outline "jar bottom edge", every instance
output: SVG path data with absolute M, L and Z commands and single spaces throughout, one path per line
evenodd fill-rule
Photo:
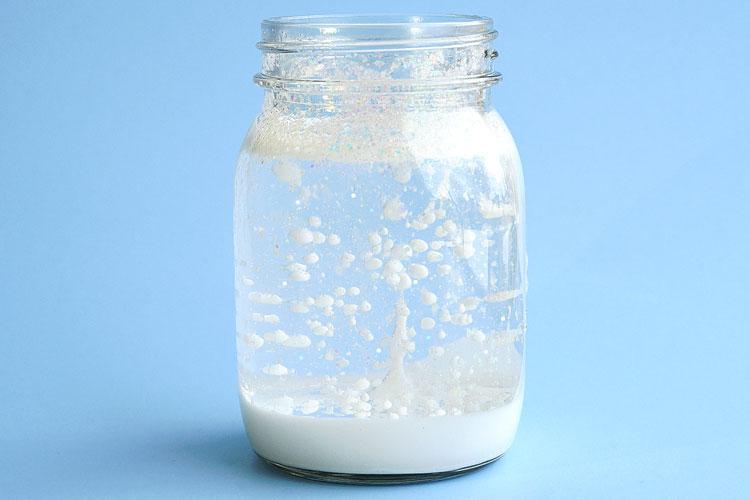
M 424 473 L 384 474 L 366 474 L 330 472 L 304 469 L 278 463 L 268 459 L 256 453 L 260 459 L 273 468 L 289 475 L 309 480 L 333 483 L 359 485 L 388 485 L 409 484 L 438 481 L 460 476 L 484 467 L 502 458 L 504 454 L 498 456 L 480 463 L 452 470 Z

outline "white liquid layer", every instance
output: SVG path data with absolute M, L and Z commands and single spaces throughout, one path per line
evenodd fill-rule
M 263 457 L 279 464 L 316 471 L 357 474 L 402 474 L 443 472 L 479 464 L 504 454 L 511 445 L 515 435 L 523 402 L 523 377 L 517 393 L 507 404 L 493 409 L 455 416 L 451 415 L 431 417 L 409 416 L 396 419 L 384 418 L 359 418 L 315 417 L 296 415 L 285 415 L 250 403 L 241 396 L 242 414 L 246 429 L 256 452 Z

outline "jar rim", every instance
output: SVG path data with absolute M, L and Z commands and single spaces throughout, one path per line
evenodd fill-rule
M 497 37 L 491 18 L 477 15 L 453 14 L 327 14 L 321 15 L 271 17 L 261 23 L 261 40 L 257 45 L 262 51 L 292 52 L 317 49 L 372 50 L 392 50 L 442 46 L 447 47 L 469 45 L 487 42 Z

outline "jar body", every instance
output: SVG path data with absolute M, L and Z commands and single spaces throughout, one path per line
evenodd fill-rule
M 248 435 L 257 453 L 271 462 L 299 469 L 348 474 L 428 474 L 463 469 L 492 460 L 506 452 L 515 435 L 523 400 L 526 269 L 522 167 L 513 140 L 498 113 L 487 106 L 485 93 L 468 100 L 435 105 L 438 97 L 404 105 L 385 98 L 344 108 L 290 101 L 271 94 L 243 144 L 236 171 L 234 213 L 237 347 L 241 406 Z

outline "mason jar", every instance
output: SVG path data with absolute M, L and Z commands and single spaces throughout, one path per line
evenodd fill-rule
M 512 137 L 490 99 L 490 89 L 501 77 L 493 70 L 495 29 L 490 18 L 464 15 L 390 16 L 357 15 L 271 18 L 262 23 L 262 68 L 254 81 L 265 89 L 264 103 L 243 144 L 236 169 L 234 223 L 237 350 L 241 408 L 246 430 L 257 455 L 292 474 L 341 482 L 408 482 L 448 477 L 484 465 L 503 455 L 514 440 L 523 401 L 526 269 L 523 184 L 520 160 Z

